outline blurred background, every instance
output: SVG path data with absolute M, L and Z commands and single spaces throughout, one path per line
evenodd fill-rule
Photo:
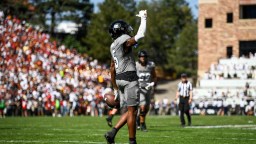
M 148 20 L 146 37 L 138 45 L 134 50 L 134 56 L 141 49 L 147 50 L 149 54 L 149 59 L 155 62 L 159 82 L 154 99 L 152 101 L 150 115 L 178 115 L 177 105 L 174 99 L 181 72 L 187 72 L 194 86 L 194 100 L 191 106 L 191 113 L 199 115 L 251 115 L 255 114 L 256 82 L 256 61 L 255 57 L 256 47 L 255 25 L 256 1 L 236 0 L 101 0 L 0 0 L 0 7 L 0 101 L 0 116 L 29 116 L 46 115 L 51 116 L 82 115 L 101 116 L 107 113 L 107 108 L 102 99 L 104 92 L 111 88 L 109 71 L 110 57 L 109 48 L 112 40 L 108 33 L 108 27 L 114 20 L 123 19 L 133 26 L 135 34 L 141 21 L 135 17 L 139 10 L 148 9 Z

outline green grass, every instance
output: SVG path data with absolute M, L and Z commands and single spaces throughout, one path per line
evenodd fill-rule
M 180 128 L 178 117 L 164 116 L 155 117 L 148 117 L 147 122 L 149 132 L 145 133 L 146 132 L 137 131 L 137 140 L 138 144 L 212 144 L 256 144 L 256 117 L 238 116 L 227 117 L 207 116 L 192 116 L 193 127 Z M 20 144 L 25 143 L 43 143 L 47 144 L 68 143 L 106 143 L 103 134 L 110 129 L 106 124 L 105 118 L 94 117 L 72 117 L 74 118 L 66 117 L 59 118 L 45 117 L 37 117 L 23 118 L 17 117 L 15 118 L 10 118 L 0 119 L 0 143 L 16 143 Z M 116 138 L 116 143 L 127 143 L 128 139 L 127 126 L 125 126 L 119 132 Z M 214 126 L 217 125 L 247 125 L 243 127 L 215 128 L 199 128 L 199 126 Z M 119 117 L 115 117 L 115 123 Z

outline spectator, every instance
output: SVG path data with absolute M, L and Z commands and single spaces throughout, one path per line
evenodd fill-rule
M 79 54 L 73 49 L 68 49 L 63 45 L 58 45 L 56 41 L 50 41 L 51 38 L 49 34 L 43 32 L 37 28 L 33 28 L 29 23 L 10 16 L 4 18 L 4 14 L 0 12 L 0 77 L 1 103 L 7 104 L 0 110 L 0 114 L 5 114 L 9 116 L 14 115 L 30 116 L 34 115 L 65 116 L 68 112 L 70 116 L 86 114 L 92 114 L 90 108 L 95 102 L 94 111 L 94 115 L 98 117 L 99 111 L 102 113 L 103 105 L 99 106 L 98 104 L 102 103 L 102 91 L 106 88 L 110 86 L 110 79 L 109 72 L 106 66 L 98 63 L 99 62 L 85 55 Z M 79 106 L 83 106 L 84 111 L 88 110 L 88 113 L 81 113 Z M 6 109 L 7 113 L 3 113 Z M 83 105 L 79 103 L 85 103 Z

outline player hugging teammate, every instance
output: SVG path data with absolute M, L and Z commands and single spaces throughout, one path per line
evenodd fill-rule
M 114 89 L 115 99 L 120 99 L 120 110 L 122 115 L 117 123 L 112 130 L 111 130 L 104 135 L 109 144 L 115 143 L 115 137 L 120 128 L 121 128 L 127 123 L 128 127 L 129 139 L 129 144 L 136 144 L 136 121 L 137 109 L 139 102 L 139 86 L 135 60 L 132 52 L 132 48 L 138 41 L 140 39 L 144 37 L 146 29 L 146 22 L 147 14 L 146 10 L 141 10 L 137 16 L 141 18 L 141 21 L 139 29 L 137 33 L 134 37 L 130 36 L 131 31 L 133 30 L 132 27 L 125 22 L 121 20 L 116 21 L 112 23 L 109 29 L 109 32 L 114 42 L 111 45 L 110 50 L 112 58 L 110 72 L 111 70 L 111 79 Z

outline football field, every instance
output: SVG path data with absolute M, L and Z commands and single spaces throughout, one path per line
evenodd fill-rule
M 221 117 L 215 116 L 192 116 L 192 126 L 183 128 L 179 126 L 179 118 L 171 116 L 152 116 L 148 118 L 148 132 L 137 131 L 137 140 L 138 144 L 256 144 L 256 117 L 240 116 Z M 103 134 L 110 129 L 107 125 L 104 117 L 84 117 L 65 117 L 59 118 L 45 117 L 41 117 L 19 118 L 21 117 L 0 119 L 0 144 L 8 143 L 27 144 L 25 143 L 46 144 L 63 144 L 67 143 L 82 144 L 92 143 L 99 144 L 106 143 Z M 128 143 L 127 126 L 126 126 L 121 130 L 120 130 L 116 138 L 116 143 Z M 118 117 L 114 117 L 114 121 L 115 123 Z

